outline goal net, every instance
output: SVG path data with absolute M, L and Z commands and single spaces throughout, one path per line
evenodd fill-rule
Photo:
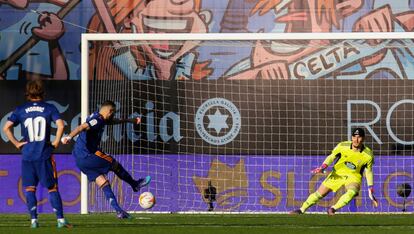
M 369 201 L 365 177 L 358 197 L 340 211 L 349 212 L 399 212 L 407 205 L 409 211 L 413 201 L 397 195 L 398 186 L 405 183 L 412 184 L 414 157 L 414 115 L 414 88 L 412 81 L 414 74 L 414 55 L 412 34 L 394 33 L 385 34 L 349 33 L 292 34 L 84 34 L 82 41 L 83 116 L 97 110 L 100 103 L 108 99 L 117 102 L 116 117 L 142 117 L 142 123 L 137 126 L 130 124 L 106 127 L 101 146 L 105 152 L 114 156 L 135 178 L 151 175 L 154 181 L 140 192 L 149 191 L 155 195 L 157 203 L 151 211 L 164 212 L 203 212 L 209 210 L 221 212 L 286 212 L 299 208 L 309 195 L 318 188 L 327 174 L 313 175 L 309 172 L 320 164 L 339 142 L 351 139 L 351 130 L 356 127 L 363 127 L 367 134 L 365 142 L 375 154 L 374 177 L 374 189 L 380 205 L 375 209 Z M 97 186 L 91 183 L 83 189 L 83 212 L 107 212 L 112 210 Z M 138 203 L 139 193 L 135 193 L 124 183 L 110 173 L 110 181 L 122 207 L 130 211 L 142 211 Z M 341 189 L 336 194 L 332 193 L 308 211 L 323 212 L 337 201 L 345 189 Z

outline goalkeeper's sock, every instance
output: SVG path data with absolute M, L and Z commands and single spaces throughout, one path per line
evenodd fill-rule
M 62 200 L 60 195 L 58 191 L 56 190 L 52 190 L 54 191 L 49 192 L 49 197 L 51 205 L 55 213 L 57 218 L 59 219 L 63 219 L 64 218 L 63 213 L 63 209 Z
M 26 198 L 28 210 L 30 214 L 32 220 L 33 219 L 37 219 L 37 204 L 36 191 L 34 188 L 34 191 L 30 190 L 31 191 L 26 190 Z
M 301 213 L 305 213 L 308 208 L 314 205 L 323 197 L 320 193 L 316 191 L 317 192 L 312 193 L 302 205 L 303 206 L 299 209 L 303 212 Z
M 102 191 L 103 191 L 106 198 L 109 202 L 112 207 L 117 211 L 115 212 L 121 212 L 123 211 L 121 207 L 119 206 L 115 196 L 109 184 L 107 184 L 102 187 Z
M 119 162 L 114 162 L 115 164 L 112 169 L 113 172 L 122 180 L 128 183 L 131 187 L 135 187 L 137 183 L 132 177 L 123 167 Z
M 337 203 L 333 206 L 331 207 L 334 208 L 336 210 L 337 210 L 343 207 L 349 203 L 357 194 L 357 192 L 351 189 L 349 189 L 346 193 L 341 196 Z

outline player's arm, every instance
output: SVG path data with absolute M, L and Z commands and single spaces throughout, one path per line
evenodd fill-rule
M 105 124 L 110 125 L 121 124 L 125 123 L 140 124 L 141 122 L 141 118 L 139 117 L 134 117 L 136 118 L 122 119 L 112 119 Z
M 61 119 L 59 119 L 55 121 L 56 123 L 57 128 L 56 137 L 54 141 L 53 140 L 52 145 L 55 149 L 56 148 L 58 147 L 62 137 L 64 129 L 64 121 Z
M 372 187 L 373 185 L 373 175 L 372 168 L 370 169 L 368 169 L 368 166 L 365 170 L 365 175 L 368 187 Z
M 71 132 L 66 136 L 61 139 L 61 142 L 64 144 L 68 144 L 71 140 L 73 138 L 80 134 L 81 132 L 86 131 L 90 128 L 89 124 L 87 123 L 83 123 L 77 127 Z
M 15 137 L 12 132 L 12 130 L 14 126 L 14 122 L 10 121 L 7 121 L 3 128 L 3 132 L 5 133 L 7 137 L 14 146 L 18 149 L 19 149 L 24 145 L 28 143 L 26 142 L 19 142 Z
M 55 148 L 57 148 L 58 147 L 62 137 L 64 129 L 64 122 L 61 117 L 59 112 L 56 107 L 52 105 L 51 108 L 51 117 L 52 119 L 55 123 L 57 127 L 56 135 L 55 140 L 50 144 Z
M 376 207 L 378 206 L 378 202 L 374 194 L 373 183 L 373 173 L 372 168 L 374 161 L 373 159 L 368 162 L 366 167 L 364 171 L 368 187 L 369 197 L 371 200 L 375 208 Z
M 340 152 L 339 151 L 339 143 L 332 151 L 332 153 L 328 156 L 325 159 L 321 166 L 318 167 L 312 170 L 311 173 L 315 174 L 320 173 L 325 173 L 326 168 L 332 163 Z

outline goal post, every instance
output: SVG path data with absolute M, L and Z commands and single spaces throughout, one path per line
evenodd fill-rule
M 121 108 L 117 113 L 120 117 L 141 116 L 144 122 L 142 127 L 129 126 L 106 129 L 104 149 L 122 163 L 136 177 L 149 173 L 155 179 L 149 189 L 158 200 L 153 212 L 201 212 L 210 209 L 220 212 L 287 212 L 299 206 L 324 178 L 320 175 L 311 176 L 309 170 L 320 164 L 338 142 L 350 139 L 351 128 L 362 127 L 367 131 L 366 144 L 373 148 L 376 161 L 374 168 L 374 181 L 380 205 L 377 209 L 371 208 L 364 177 L 360 194 L 355 201 L 342 210 L 346 212 L 397 212 L 401 210 L 402 198 L 395 195 L 399 184 L 412 183 L 414 156 L 413 121 L 414 87 L 412 83 L 414 67 L 414 47 L 410 47 L 414 34 L 410 32 L 393 32 L 389 33 L 274 33 L 116 34 L 82 33 L 81 47 L 82 121 L 106 99 L 113 99 Z M 111 211 L 110 207 L 82 174 L 81 187 L 81 213 Z M 110 177 L 115 191 L 125 209 L 134 212 L 142 211 L 138 204 L 138 195 L 114 177 Z M 320 212 L 340 197 L 331 195 L 309 211 Z M 188 46 L 193 53 L 169 53 L 168 46 L 179 49 Z M 145 45 L 157 45 L 148 50 Z M 91 54 L 92 49 L 102 53 Z M 241 50 L 244 57 L 237 57 Z M 269 52 L 273 47 L 278 52 Z
M 81 51 L 81 90 L 81 123 L 84 123 L 89 114 L 89 94 L 88 87 L 89 89 L 88 80 L 88 65 L 87 67 L 88 61 L 88 44 L 87 34 L 82 34 Z M 85 174 L 81 173 L 81 214 L 88 214 L 88 179 Z
M 86 122 L 86 119 L 89 114 L 89 101 L 88 96 L 89 98 L 88 71 L 88 44 L 87 34 L 82 34 L 81 51 L 81 123 Z M 87 176 L 83 173 L 81 173 L 81 214 L 88 214 L 88 181 Z

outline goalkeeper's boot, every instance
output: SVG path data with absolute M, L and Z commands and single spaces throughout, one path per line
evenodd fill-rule
M 327 211 L 328 215 L 335 215 L 336 210 L 332 207 L 330 207 Z
M 147 186 L 151 181 L 151 176 L 147 175 L 149 176 L 144 177 L 146 178 L 141 178 L 136 181 L 136 186 L 132 187 L 132 188 L 134 192 L 138 192 L 141 188 Z
M 117 214 L 117 218 L 120 219 L 131 219 L 132 217 L 131 215 L 124 211 L 118 211 Z
M 30 227 L 33 228 L 39 228 L 39 224 L 37 220 L 33 220 L 31 223 Z
M 299 209 L 291 211 L 288 213 L 291 215 L 303 214 L 303 212 Z
M 57 228 L 73 228 L 73 225 L 69 223 L 65 218 L 63 221 L 59 220 L 57 222 Z

